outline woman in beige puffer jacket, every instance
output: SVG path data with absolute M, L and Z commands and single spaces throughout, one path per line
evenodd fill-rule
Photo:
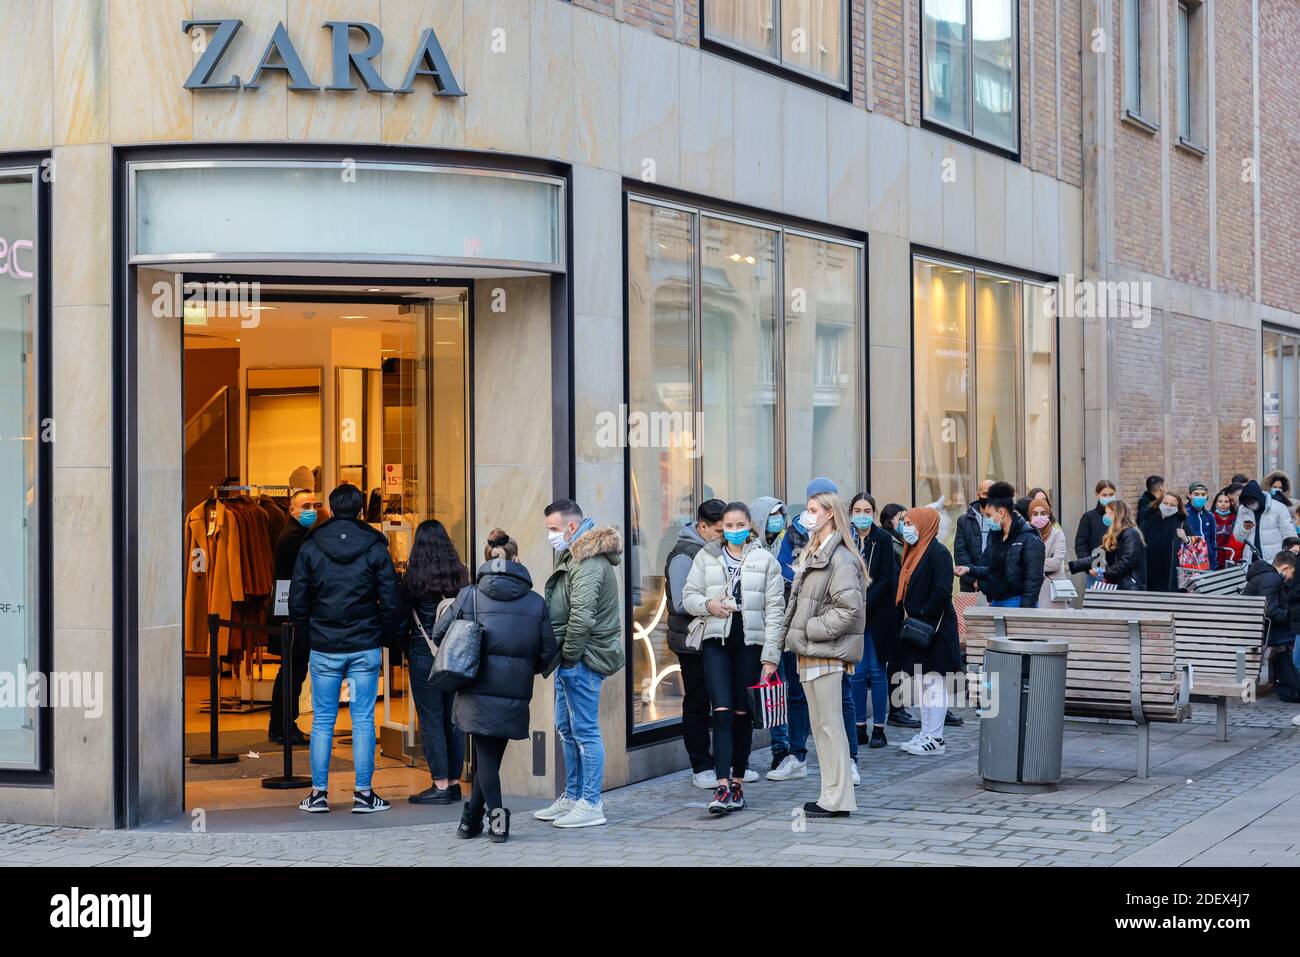
M 850 526 L 842 500 L 835 493 L 821 492 L 808 501 L 805 523 L 816 522 L 795 569 L 795 577 L 780 633 L 768 639 L 762 654 L 765 677 L 775 672 L 782 652 L 788 648 L 796 653 L 800 679 L 807 700 L 812 731 L 821 772 L 821 792 L 817 801 L 803 805 L 808 817 L 842 817 L 856 808 L 851 777 L 850 751 L 842 715 L 842 684 L 863 656 L 865 617 L 864 597 L 868 579 L 860 554 L 852 545 Z
M 725 507 L 722 520 L 723 537 L 706 545 L 697 552 L 682 592 L 682 608 L 694 618 L 687 640 L 688 648 L 698 645 L 712 709 L 713 752 L 717 783 L 709 813 L 726 813 L 744 808 L 742 783 L 753 744 L 748 688 L 757 684 L 761 668 L 760 656 L 765 642 L 780 629 L 784 607 L 784 583 L 779 562 L 757 537 L 747 505 L 734 501 Z

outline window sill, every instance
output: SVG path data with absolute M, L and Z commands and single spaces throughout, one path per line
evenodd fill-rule
M 1131 110 L 1126 108 L 1121 118 L 1124 122 L 1152 135 L 1158 133 L 1159 129 L 1159 124 L 1147 119 L 1141 115 Z
M 1181 136 L 1179 136 L 1175 144 L 1176 148 L 1180 149 L 1199 158 L 1205 157 L 1208 153 L 1207 147 Z

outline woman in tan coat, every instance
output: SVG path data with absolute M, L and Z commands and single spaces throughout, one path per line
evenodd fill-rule
M 803 804 L 808 817 L 843 817 L 856 808 L 850 769 L 850 751 L 842 713 L 842 683 L 862 658 L 865 623 L 864 595 L 868 579 L 861 557 L 852 544 L 851 529 L 843 503 L 837 494 L 822 492 L 809 499 L 804 523 L 811 536 L 794 567 L 795 576 L 780 631 L 767 637 L 762 654 L 764 678 L 774 673 L 784 649 L 796 652 L 800 679 L 808 704 L 811 727 L 821 772 L 821 792 L 817 801 Z

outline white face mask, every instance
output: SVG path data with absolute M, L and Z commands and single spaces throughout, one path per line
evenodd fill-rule
M 559 552 L 563 551 L 566 546 L 566 537 L 563 531 L 549 531 L 547 538 L 554 551 Z
M 1162 503 L 1159 507 L 1159 510 L 1162 516 L 1166 518 L 1171 517 L 1177 512 L 1177 507 L 1175 506 Z
M 819 522 L 816 516 L 809 511 L 805 510 L 801 516 L 800 523 L 807 532 L 812 533 L 818 528 Z

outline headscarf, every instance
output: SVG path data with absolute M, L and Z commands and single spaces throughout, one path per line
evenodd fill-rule
M 939 525 L 939 512 L 929 507 L 911 508 L 902 516 L 910 524 L 917 528 L 919 535 L 917 542 L 913 545 L 905 545 L 896 598 L 897 603 L 901 605 L 905 599 L 911 576 L 919 564 L 929 545 L 937 536 Z
M 1054 512 L 1051 502 L 1046 493 L 1040 490 L 1029 502 L 1026 512 L 1031 514 L 1035 503 L 1040 500 L 1044 502 L 1048 510 L 1049 516 L 1049 522 L 1040 529 L 1038 531 L 1042 540 L 1046 545 L 1054 530 Z M 1029 515 L 1025 518 L 1028 522 Z

